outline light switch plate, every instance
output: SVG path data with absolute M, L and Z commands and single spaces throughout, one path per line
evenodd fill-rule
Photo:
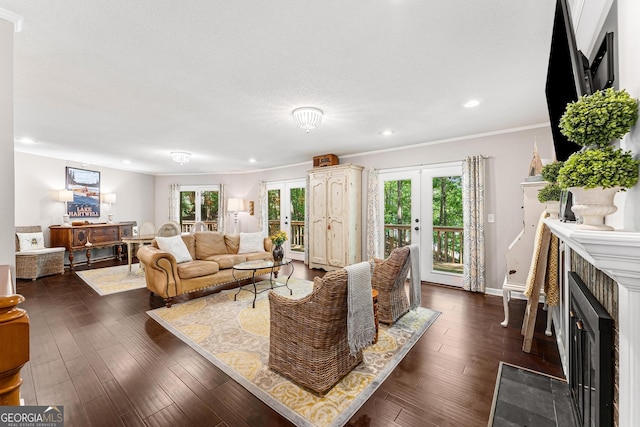
M 489 214 L 488 213 L 487 218 L 488 223 L 494 223 L 495 221 L 495 214 Z

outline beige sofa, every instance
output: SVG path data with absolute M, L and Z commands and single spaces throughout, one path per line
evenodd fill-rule
M 156 240 L 152 241 L 151 245 L 142 246 L 137 253 L 137 257 L 144 267 L 147 288 L 153 293 L 164 298 L 167 308 L 171 306 L 174 297 L 185 294 L 251 277 L 252 271 L 236 271 L 234 276 L 232 266 L 242 262 L 265 259 L 272 260 L 272 243 L 269 238 L 265 238 L 263 251 L 243 253 L 238 253 L 240 248 L 240 234 L 227 235 L 217 232 L 204 231 L 181 236 L 193 260 L 177 264 L 175 257 L 170 253 L 159 249 Z M 270 273 L 271 268 L 256 271 L 256 275 Z

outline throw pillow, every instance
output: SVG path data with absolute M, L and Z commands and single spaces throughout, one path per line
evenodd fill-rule
M 257 232 L 255 233 L 240 233 L 240 242 L 238 252 L 238 254 L 246 253 L 259 252 L 264 252 L 264 241 L 265 235 L 261 232 Z
M 159 249 L 171 253 L 176 259 L 176 263 L 181 263 L 188 262 L 193 260 L 190 253 L 189 253 L 188 249 L 180 235 L 165 237 L 155 237 Z
M 31 233 L 16 233 L 18 237 L 19 243 L 19 248 L 20 252 L 36 249 L 44 249 L 44 238 L 42 232 L 33 232 Z

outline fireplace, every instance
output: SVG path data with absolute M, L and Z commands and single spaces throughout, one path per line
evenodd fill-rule
M 614 379 L 613 356 L 613 319 L 593 295 L 575 272 L 568 272 L 569 288 L 569 339 L 569 383 L 576 416 L 580 426 L 613 426 L 613 393 Z

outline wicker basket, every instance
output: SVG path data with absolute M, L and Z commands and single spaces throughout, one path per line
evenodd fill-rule
M 19 252 L 19 242 L 16 234 L 16 277 L 19 279 L 28 279 L 35 280 L 40 277 L 55 274 L 64 274 L 64 262 L 65 248 L 48 248 L 23 252 Z M 28 233 L 39 232 L 43 231 L 40 226 L 23 226 L 21 227 L 16 227 L 16 233 Z

